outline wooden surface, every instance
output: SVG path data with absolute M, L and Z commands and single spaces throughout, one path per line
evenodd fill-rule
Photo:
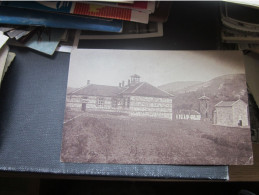
M 253 147 L 254 161 L 254 165 L 248 166 L 229 166 L 229 171 L 230 181 L 259 181 L 259 144 L 255 144 L 254 142 Z

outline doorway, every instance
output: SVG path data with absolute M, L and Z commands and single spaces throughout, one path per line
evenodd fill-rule
M 84 113 L 86 110 L 86 103 L 82 103 L 82 108 L 81 109 Z
M 238 122 L 238 126 L 242 126 L 242 120 L 239 120 Z

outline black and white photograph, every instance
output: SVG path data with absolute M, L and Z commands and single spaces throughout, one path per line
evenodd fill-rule
M 90 163 L 143 164 L 208 165 L 246 165 L 253 164 L 253 159 L 250 128 L 246 79 L 242 53 L 238 51 L 168 51 L 136 50 L 107 50 L 75 49 L 71 53 L 66 98 L 66 105 L 63 128 L 63 135 L 61 157 L 61 162 Z

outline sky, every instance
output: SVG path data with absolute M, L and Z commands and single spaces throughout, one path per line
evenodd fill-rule
M 184 81 L 208 81 L 216 77 L 229 74 L 236 74 L 245 73 L 242 53 L 239 51 L 189 51 L 141 50 L 130 50 L 80 49 L 76 49 L 71 52 L 68 81 L 68 87 L 80 88 L 86 85 L 88 79 L 93 84 L 99 84 L 104 85 L 117 86 L 124 80 L 126 84 L 131 75 L 137 74 L 141 77 L 140 81 L 147 82 L 155 86 L 159 86 L 173 82 Z

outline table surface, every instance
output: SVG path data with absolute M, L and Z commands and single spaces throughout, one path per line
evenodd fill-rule
M 87 165 L 68 163 L 60 163 L 59 158 L 61 142 L 63 117 L 65 102 L 65 96 L 69 56 L 68 54 L 61 53 L 57 53 L 50 57 L 25 49 L 21 49 L 14 48 L 13 50 L 18 54 L 14 62 L 3 81 L 0 93 L 0 165 L 1 175 L 13 175 L 14 173 L 26 175 L 33 175 L 39 177 L 68 177 L 84 179 L 104 177 L 103 179 L 110 179 L 121 178 L 126 179 L 140 177 L 146 180 L 154 180 L 163 178 L 165 180 L 174 180 L 174 178 L 189 179 L 216 179 L 223 178 L 227 171 L 227 166 L 145 166 L 125 165 L 127 166 L 113 165 L 99 165 L 93 164 Z M 220 41 L 220 24 L 219 17 L 218 2 L 190 2 L 187 4 L 184 2 L 173 2 L 172 9 L 168 22 L 164 27 L 164 36 L 159 38 L 150 38 L 138 40 L 115 40 L 103 41 L 89 40 L 79 42 L 79 48 L 100 48 L 105 49 L 109 48 L 132 49 L 195 50 L 213 50 L 222 48 Z M 259 181 L 259 154 L 259 145 L 253 143 L 255 165 L 251 166 L 229 166 L 230 181 Z
M 259 144 L 254 143 L 253 146 L 254 164 L 255 165 L 247 166 L 229 166 L 229 177 L 230 181 L 259 181 Z

